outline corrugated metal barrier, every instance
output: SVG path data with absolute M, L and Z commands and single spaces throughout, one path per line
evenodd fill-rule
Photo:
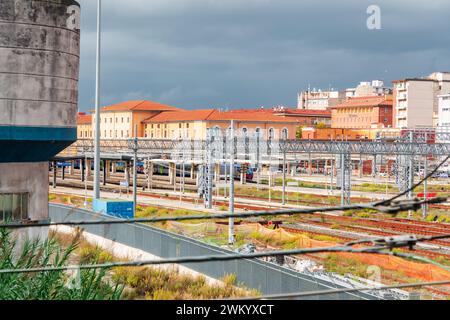
M 255 259 L 234 261 L 191 263 L 183 264 L 184 266 L 213 278 L 218 279 L 228 274 L 236 274 L 238 282 L 249 288 L 256 288 L 263 294 L 276 294 L 345 288 L 333 282 L 317 278 L 312 275 L 302 273 L 271 263 Z M 114 225 L 103 225 L 85 226 L 85 231 L 125 245 L 139 249 L 162 258 L 198 256 L 225 254 L 232 254 L 232 251 L 209 245 L 190 238 L 146 225 L 138 224 L 116 224 Z M 88 221 L 107 219 L 103 215 L 94 214 L 90 211 L 60 205 L 50 204 L 50 217 L 52 222 L 75 221 L 83 220 Z M 341 293 L 316 297 L 308 297 L 302 298 L 311 300 L 324 299 L 328 300 L 359 299 L 378 299 L 369 293 L 357 292 L 353 293 Z M 111 217 L 107 217 L 108 219 L 115 219 Z

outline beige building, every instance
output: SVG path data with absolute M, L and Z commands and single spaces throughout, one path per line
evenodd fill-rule
M 362 129 L 381 128 L 388 128 L 392 126 L 392 96 L 368 96 L 366 97 L 360 97 L 350 98 L 338 105 L 332 107 L 332 128 Z
M 93 138 L 92 125 L 92 115 L 85 114 L 80 112 L 77 116 L 77 139 L 91 139 Z
M 129 101 L 104 107 L 101 108 L 100 117 L 101 126 L 100 135 L 101 139 L 126 139 L 134 136 L 134 129 L 137 124 L 137 137 L 144 137 L 144 128 L 142 122 L 146 119 L 156 115 L 162 112 L 175 111 L 182 110 L 174 107 L 150 101 L 142 100 L 140 101 Z M 94 110 L 92 117 L 92 128 L 94 128 L 95 114 Z
M 327 91 L 323 91 L 319 89 L 309 89 L 305 91 L 298 93 L 298 109 L 315 110 L 326 110 L 331 107 L 340 103 L 345 100 L 345 94 L 336 90 L 332 89 Z
M 436 72 L 425 78 L 411 78 L 393 81 L 394 87 L 394 126 L 397 128 L 414 128 L 420 126 L 433 127 L 437 126 L 439 122 L 438 117 L 438 96 L 450 92 L 450 73 Z
M 235 120 L 235 126 L 236 134 L 252 134 L 259 132 L 262 137 L 272 136 L 274 138 L 278 138 L 285 137 L 289 139 L 295 139 L 298 122 L 296 119 L 274 115 L 272 111 L 268 110 L 245 110 L 227 111 L 223 112 L 215 109 L 208 109 L 206 110 L 200 110 L 169 112 L 164 112 L 148 119 L 143 122 L 145 130 L 145 137 L 152 139 L 175 139 L 179 138 L 196 139 L 205 139 L 209 129 L 216 129 L 225 130 L 229 128 L 231 120 Z

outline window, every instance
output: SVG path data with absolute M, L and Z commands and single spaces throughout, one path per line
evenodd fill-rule
M 113 121 L 113 118 L 110 118 L 110 123 L 114 122 Z
M 247 137 L 248 131 L 248 129 L 244 127 L 243 129 L 242 127 L 242 133 L 243 137 Z
M 15 193 L 13 194 L 0 194 L 0 220 L 5 221 L 19 221 L 28 219 L 28 200 L 29 196 L 28 193 Z
M 189 123 L 186 123 L 186 128 L 189 129 Z
M 179 128 L 181 129 L 182 128 L 182 124 L 180 122 L 179 124 Z
M 258 126 L 255 130 L 255 136 L 257 137 L 261 137 L 261 130 Z
M 130 119 L 131 118 L 127 117 L 127 123 L 131 122 L 130 121 Z
M 288 139 L 288 130 L 287 128 L 283 128 L 282 131 L 282 138 L 284 139 Z
M 270 128 L 269 131 L 269 140 L 271 140 L 275 138 L 275 133 L 274 128 Z
M 121 123 L 123 123 L 124 122 L 124 118 L 122 117 L 121 119 Z

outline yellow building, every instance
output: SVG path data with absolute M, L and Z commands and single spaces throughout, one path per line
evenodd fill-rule
M 140 101 L 129 101 L 104 107 L 101 108 L 100 117 L 100 135 L 101 139 L 124 139 L 134 137 L 134 129 L 137 124 L 137 137 L 144 137 L 144 130 L 142 122 L 150 117 L 157 115 L 162 112 L 178 111 L 182 110 L 175 107 L 161 104 L 156 102 L 142 100 Z M 95 128 L 95 110 L 92 116 L 92 128 Z
M 272 111 L 268 110 L 245 110 L 227 111 L 223 112 L 215 109 L 207 109 L 205 110 L 200 110 L 169 112 L 163 112 L 144 121 L 143 122 L 145 132 L 144 137 L 152 139 L 177 139 L 181 138 L 194 139 L 206 139 L 206 134 L 208 129 L 218 129 L 225 130 L 229 128 L 231 120 L 235 120 L 235 129 L 237 134 L 242 133 L 252 134 L 258 131 L 264 137 L 271 136 L 275 138 L 285 137 L 289 139 L 295 139 L 296 131 L 298 120 L 286 117 L 274 115 Z
M 91 139 L 93 138 L 92 125 L 92 115 L 88 115 L 84 113 L 78 113 L 77 118 L 77 138 L 80 139 Z

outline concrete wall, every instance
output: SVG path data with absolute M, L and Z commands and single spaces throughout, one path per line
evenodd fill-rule
M 413 128 L 417 126 L 425 126 L 432 127 L 433 123 L 434 100 L 437 99 L 433 81 L 410 81 L 407 85 L 408 89 L 407 94 L 407 124 L 408 128 Z
M 48 1 L 2 0 L 0 6 L 0 53 L 0 125 L 66 127 L 76 127 L 76 115 L 77 111 L 80 40 L 80 35 L 77 26 L 80 10 L 75 1 Z
M 47 162 L 43 162 L 39 163 L 0 163 L 0 193 L 29 193 L 29 204 L 28 202 L 29 218 L 32 220 L 44 220 L 48 218 L 48 164 Z

